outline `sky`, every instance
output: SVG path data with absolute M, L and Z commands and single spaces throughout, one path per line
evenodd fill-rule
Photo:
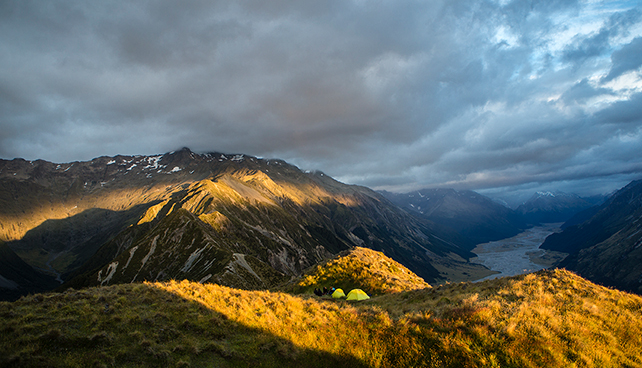
M 514 205 L 541 189 L 587 195 L 608 193 L 642 177 L 642 1 L 381 0 L 275 1 L 14 1 L 0 0 L 0 158 L 40 159 L 62 163 L 120 154 L 151 155 L 188 147 L 196 152 L 243 153 L 260 157 L 283 159 L 305 170 L 320 170 L 343 182 L 399 192 L 438 187 L 474 190 Z

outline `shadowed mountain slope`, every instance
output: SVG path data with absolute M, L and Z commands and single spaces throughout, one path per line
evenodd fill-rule
M 642 192 L 642 181 L 635 181 L 616 192 L 611 198 L 601 205 L 591 218 L 577 225 L 566 227 L 563 232 L 550 235 L 541 246 L 541 248 L 565 252 L 568 253 L 573 253 L 585 248 L 595 245 L 609 238 L 626 226 L 637 223 L 638 212 L 642 211 L 640 200 Z
M 599 196 L 587 198 L 582 198 L 574 194 L 570 194 L 561 192 L 537 192 L 527 201 L 516 209 L 517 213 L 521 214 L 526 222 L 533 225 L 544 223 L 551 223 L 564 222 L 570 219 L 576 214 L 593 206 L 601 202 L 602 197 Z
M 52 277 L 45 275 L 36 271 L 15 254 L 7 245 L 0 241 L 0 300 L 6 300 L 10 301 L 18 299 L 22 295 L 42 292 L 53 289 L 60 284 Z
M 381 191 L 383 195 L 394 203 L 411 213 L 455 230 L 470 240 L 471 249 L 477 244 L 511 237 L 516 235 L 528 227 L 516 212 L 495 202 L 489 198 L 472 191 L 459 191 L 452 189 L 424 189 L 418 191 L 402 194 Z
M 542 245 L 543 249 L 559 250 L 571 254 L 558 265 L 572 270 L 593 281 L 642 294 L 642 181 L 635 181 L 618 191 L 602 205 L 590 219 L 580 224 L 567 227 L 563 232 L 549 236 Z
M 123 211 L 113 211 L 105 209 L 89 209 L 67 218 L 46 220 L 36 227 L 30 230 L 19 240 L 8 242 L 9 246 L 24 258 L 29 260 L 34 267 L 59 277 L 66 278 L 69 273 L 83 265 L 97 250 L 104 242 L 125 229 L 140 218 L 150 205 L 142 204 Z

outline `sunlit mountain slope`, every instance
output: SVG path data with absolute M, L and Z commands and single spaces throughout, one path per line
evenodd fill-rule
M 445 280 L 445 271 L 464 266 L 483 273 L 488 271 L 465 260 L 473 255 L 462 247 L 457 234 L 440 232 L 435 224 L 411 216 L 368 188 L 342 184 L 319 172 L 304 172 L 282 161 L 262 159 L 244 155 L 198 154 L 184 149 L 162 155 L 102 157 L 91 161 L 62 164 L 25 160 L 0 161 L 0 200 L 3 204 L 0 234 L 15 253 L 31 265 L 63 278 L 69 286 L 77 287 L 149 280 L 187 279 L 253 289 L 272 286 L 341 251 L 360 246 L 378 250 L 409 268 L 429 282 Z

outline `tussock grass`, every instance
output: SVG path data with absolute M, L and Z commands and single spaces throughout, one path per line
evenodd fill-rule
M 294 295 L 281 292 L 249 291 L 187 281 L 122 285 L 25 297 L 13 303 L 0 303 L 0 366 L 84 366 L 267 367 L 297 366 L 306 367 L 642 367 L 642 297 L 598 286 L 564 270 L 554 270 L 473 284 L 465 283 L 382 295 L 360 303 L 322 299 L 307 295 Z
M 352 289 L 357 288 L 361 289 L 370 295 L 378 295 L 432 287 L 418 276 L 404 266 L 381 253 L 367 248 L 356 247 L 348 251 L 345 251 L 324 263 L 314 266 L 294 283 L 283 288 L 283 290 L 299 294 L 310 293 L 316 288 L 331 287 L 342 288 L 346 294 Z

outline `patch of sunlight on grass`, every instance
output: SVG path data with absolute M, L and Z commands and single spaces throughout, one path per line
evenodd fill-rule
M 360 303 L 322 299 L 307 295 L 291 295 L 283 292 L 249 291 L 185 281 L 120 285 L 29 296 L 12 303 L 0 303 L 0 366 L 199 366 L 328 367 L 332 366 L 391 367 L 642 367 L 642 298 L 593 284 L 567 271 L 555 270 L 476 283 L 462 283 L 381 295 Z
M 346 294 L 352 289 L 358 288 L 363 290 L 370 295 L 377 295 L 432 287 L 421 278 L 400 264 L 381 253 L 367 248 L 357 247 L 349 251 L 343 252 L 336 257 L 322 264 L 316 266 L 309 271 L 293 286 L 284 289 L 293 293 L 311 293 L 314 288 L 333 287 L 342 288 Z
M 243 291 L 212 284 L 204 285 L 183 281 L 152 285 L 186 299 L 196 301 L 231 320 L 246 326 L 259 329 L 292 342 L 296 347 L 314 349 L 334 354 L 351 355 L 363 361 L 371 361 L 377 354 L 376 347 L 371 344 L 373 333 L 361 317 L 362 311 L 346 305 L 336 309 L 334 305 L 325 302 L 293 296 L 283 293 L 272 293 L 264 291 Z

